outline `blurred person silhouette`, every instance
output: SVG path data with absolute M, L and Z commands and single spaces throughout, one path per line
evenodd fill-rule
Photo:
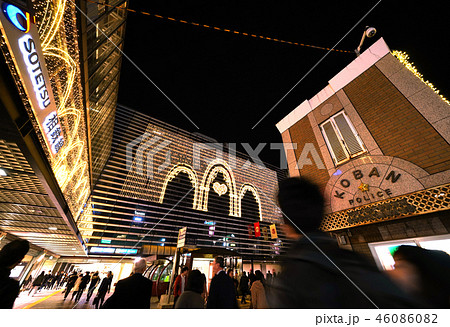
M 238 281 L 234 276 L 233 269 L 229 268 L 227 271 L 227 275 L 232 279 L 235 289 L 235 292 L 237 296 L 238 288 Z
M 273 276 L 270 271 L 270 269 L 266 274 L 266 280 L 267 284 L 270 284 L 272 280 Z
M 187 282 L 185 290 L 179 297 L 175 305 L 175 309 L 204 309 L 205 301 L 204 297 L 201 295 L 205 292 L 206 284 L 206 279 L 205 275 L 198 270 L 194 270 L 189 273 L 187 278 Z
M 49 270 L 47 274 L 45 274 L 43 284 L 42 282 L 41 288 L 49 289 L 51 282 L 53 277 L 50 270 Z
M 60 283 L 64 276 L 64 274 L 61 270 L 60 272 L 58 272 L 52 285 L 52 289 L 54 288 L 58 288 Z
M 256 277 L 252 269 L 250 269 L 250 272 L 248 276 L 250 284 L 250 288 L 251 286 L 256 279 Z
M 75 285 L 76 281 L 78 280 L 78 276 L 77 272 L 73 271 L 67 278 L 66 288 L 64 296 L 64 300 L 65 300 Z
M 103 278 L 98 289 L 96 297 L 94 299 L 93 303 L 97 309 L 102 306 L 106 294 L 110 292 L 111 285 L 113 277 L 113 275 L 111 271 L 107 272 L 107 276 Z
M 32 283 L 33 279 L 31 273 L 24 281 L 21 287 L 21 290 L 28 290 L 32 287 Z
M 19 294 L 20 290 L 19 281 L 9 277 L 12 269 L 20 263 L 29 250 L 29 242 L 25 240 L 21 240 L 17 239 L 7 244 L 0 250 L 0 309 L 12 309 L 16 298 Z
M 89 285 L 89 286 L 87 294 L 87 301 L 89 301 L 96 287 L 100 280 L 99 276 L 99 272 L 98 271 L 94 273 L 93 274 L 90 284 Z
M 294 242 L 286 255 L 281 273 L 274 275 L 272 286 L 268 288 L 267 297 L 268 303 L 271 308 L 413 308 L 423 305 L 402 290 L 373 264 L 355 252 L 339 248 L 336 240 L 325 233 L 319 230 L 324 211 L 324 200 L 319 187 L 306 179 L 297 177 L 283 180 L 279 183 L 278 202 L 284 217 L 283 233 Z
M 145 259 L 141 259 L 134 264 L 134 270 L 133 275 L 119 281 L 116 286 L 114 294 L 107 299 L 102 307 L 106 309 L 149 309 L 152 292 L 152 281 L 142 275 L 146 268 L 146 263 Z
M 239 290 L 241 294 L 241 304 L 246 304 L 246 296 L 249 292 L 249 279 L 247 276 L 245 271 L 244 270 L 239 283 Z
M 450 257 L 445 251 L 429 250 L 416 246 L 400 245 L 393 255 L 395 262 L 395 269 L 391 271 L 391 277 L 408 293 L 418 297 L 428 304 L 432 307 L 441 309 L 446 308 L 450 308 Z
M 75 300 L 78 294 L 83 277 L 83 275 L 84 274 L 80 273 L 77 278 L 74 284 L 73 290 L 71 298 L 71 300 L 73 300 L 75 296 Z
M 226 273 L 224 270 L 224 258 L 220 256 L 214 258 L 212 271 L 214 276 L 211 281 L 207 303 L 207 309 L 223 309 L 227 308 L 232 309 L 238 308 L 238 306 L 236 298 L 236 294 L 233 281 Z
M 43 270 L 40 275 L 39 275 L 33 280 L 31 289 L 30 290 L 28 294 L 28 295 L 32 295 L 31 294 L 34 289 L 35 293 L 33 295 L 33 297 L 36 292 L 40 291 L 42 285 L 44 281 L 45 276 L 45 272 Z
M 182 267 L 180 275 L 177 276 L 174 283 L 174 291 L 173 289 L 174 295 L 174 308 L 180 295 L 184 292 L 186 284 L 187 278 L 189 272 L 189 268 L 185 266 L 186 267 Z
M 252 285 L 250 290 L 251 292 L 251 304 L 250 308 L 257 309 L 265 309 L 269 308 L 267 303 L 266 296 L 265 288 L 264 277 L 261 271 L 256 269 L 255 274 L 255 280 Z
M 84 276 L 83 276 L 78 288 L 78 291 L 75 300 L 77 303 L 81 298 L 82 294 L 86 288 L 91 278 L 90 276 L 90 272 L 88 271 L 87 271 Z

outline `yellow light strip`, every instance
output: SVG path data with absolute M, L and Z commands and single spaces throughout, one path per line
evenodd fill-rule
M 241 188 L 239 193 L 238 212 L 238 216 L 242 218 L 242 200 L 244 196 L 247 191 L 251 191 L 255 199 L 258 204 L 259 212 L 259 217 L 261 221 L 262 219 L 262 213 L 261 202 L 259 196 L 257 192 L 257 188 L 253 185 L 250 183 L 246 183 L 241 186 Z
M 164 198 L 166 189 L 169 182 L 171 181 L 181 172 L 188 174 L 190 180 L 195 191 L 194 195 L 193 204 L 193 209 L 195 209 L 197 205 L 198 191 L 198 180 L 196 172 L 188 165 L 184 164 L 180 164 L 175 166 L 174 166 L 168 174 L 164 181 L 160 194 L 159 203 L 163 203 Z

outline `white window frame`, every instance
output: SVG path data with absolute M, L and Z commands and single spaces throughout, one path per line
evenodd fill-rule
M 323 137 L 326 143 L 328 150 L 331 155 L 336 166 L 348 161 L 353 158 L 367 152 L 367 148 L 365 146 L 356 130 L 345 112 L 346 111 L 340 111 L 329 118 L 320 124 L 320 129 Z M 343 115 L 355 137 L 362 149 L 362 151 L 354 154 L 350 154 L 348 147 L 334 119 L 336 117 L 340 115 Z M 336 157 L 332 147 L 324 130 L 323 125 L 330 122 L 332 127 L 340 142 L 343 148 L 346 155 L 346 158 L 339 161 Z

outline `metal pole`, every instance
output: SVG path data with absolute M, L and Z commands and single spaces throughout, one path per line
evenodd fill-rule
M 177 248 L 175 253 L 173 265 L 173 269 L 172 271 L 168 289 L 167 292 L 168 296 L 169 294 L 169 300 L 170 298 L 171 290 L 173 285 L 176 273 L 178 270 L 178 265 L 180 253 L 178 248 Z

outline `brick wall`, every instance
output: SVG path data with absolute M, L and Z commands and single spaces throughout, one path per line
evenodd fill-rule
M 295 151 L 295 155 L 297 162 L 302 152 L 303 148 L 306 143 L 312 143 L 318 154 L 324 164 L 324 159 L 320 151 L 319 146 L 309 120 L 308 117 L 305 117 L 299 121 L 292 126 L 289 130 L 292 142 L 297 144 L 297 148 Z M 313 164 L 311 165 L 304 165 L 303 168 L 299 170 L 300 176 L 308 178 L 318 184 L 323 191 L 329 179 L 329 175 L 326 169 L 318 169 L 312 156 L 309 153 L 308 157 Z
M 450 169 L 450 146 L 431 125 L 381 72 L 377 67 L 373 66 L 354 80 L 344 88 L 345 92 L 382 151 L 384 155 L 398 157 L 416 164 L 431 174 Z

